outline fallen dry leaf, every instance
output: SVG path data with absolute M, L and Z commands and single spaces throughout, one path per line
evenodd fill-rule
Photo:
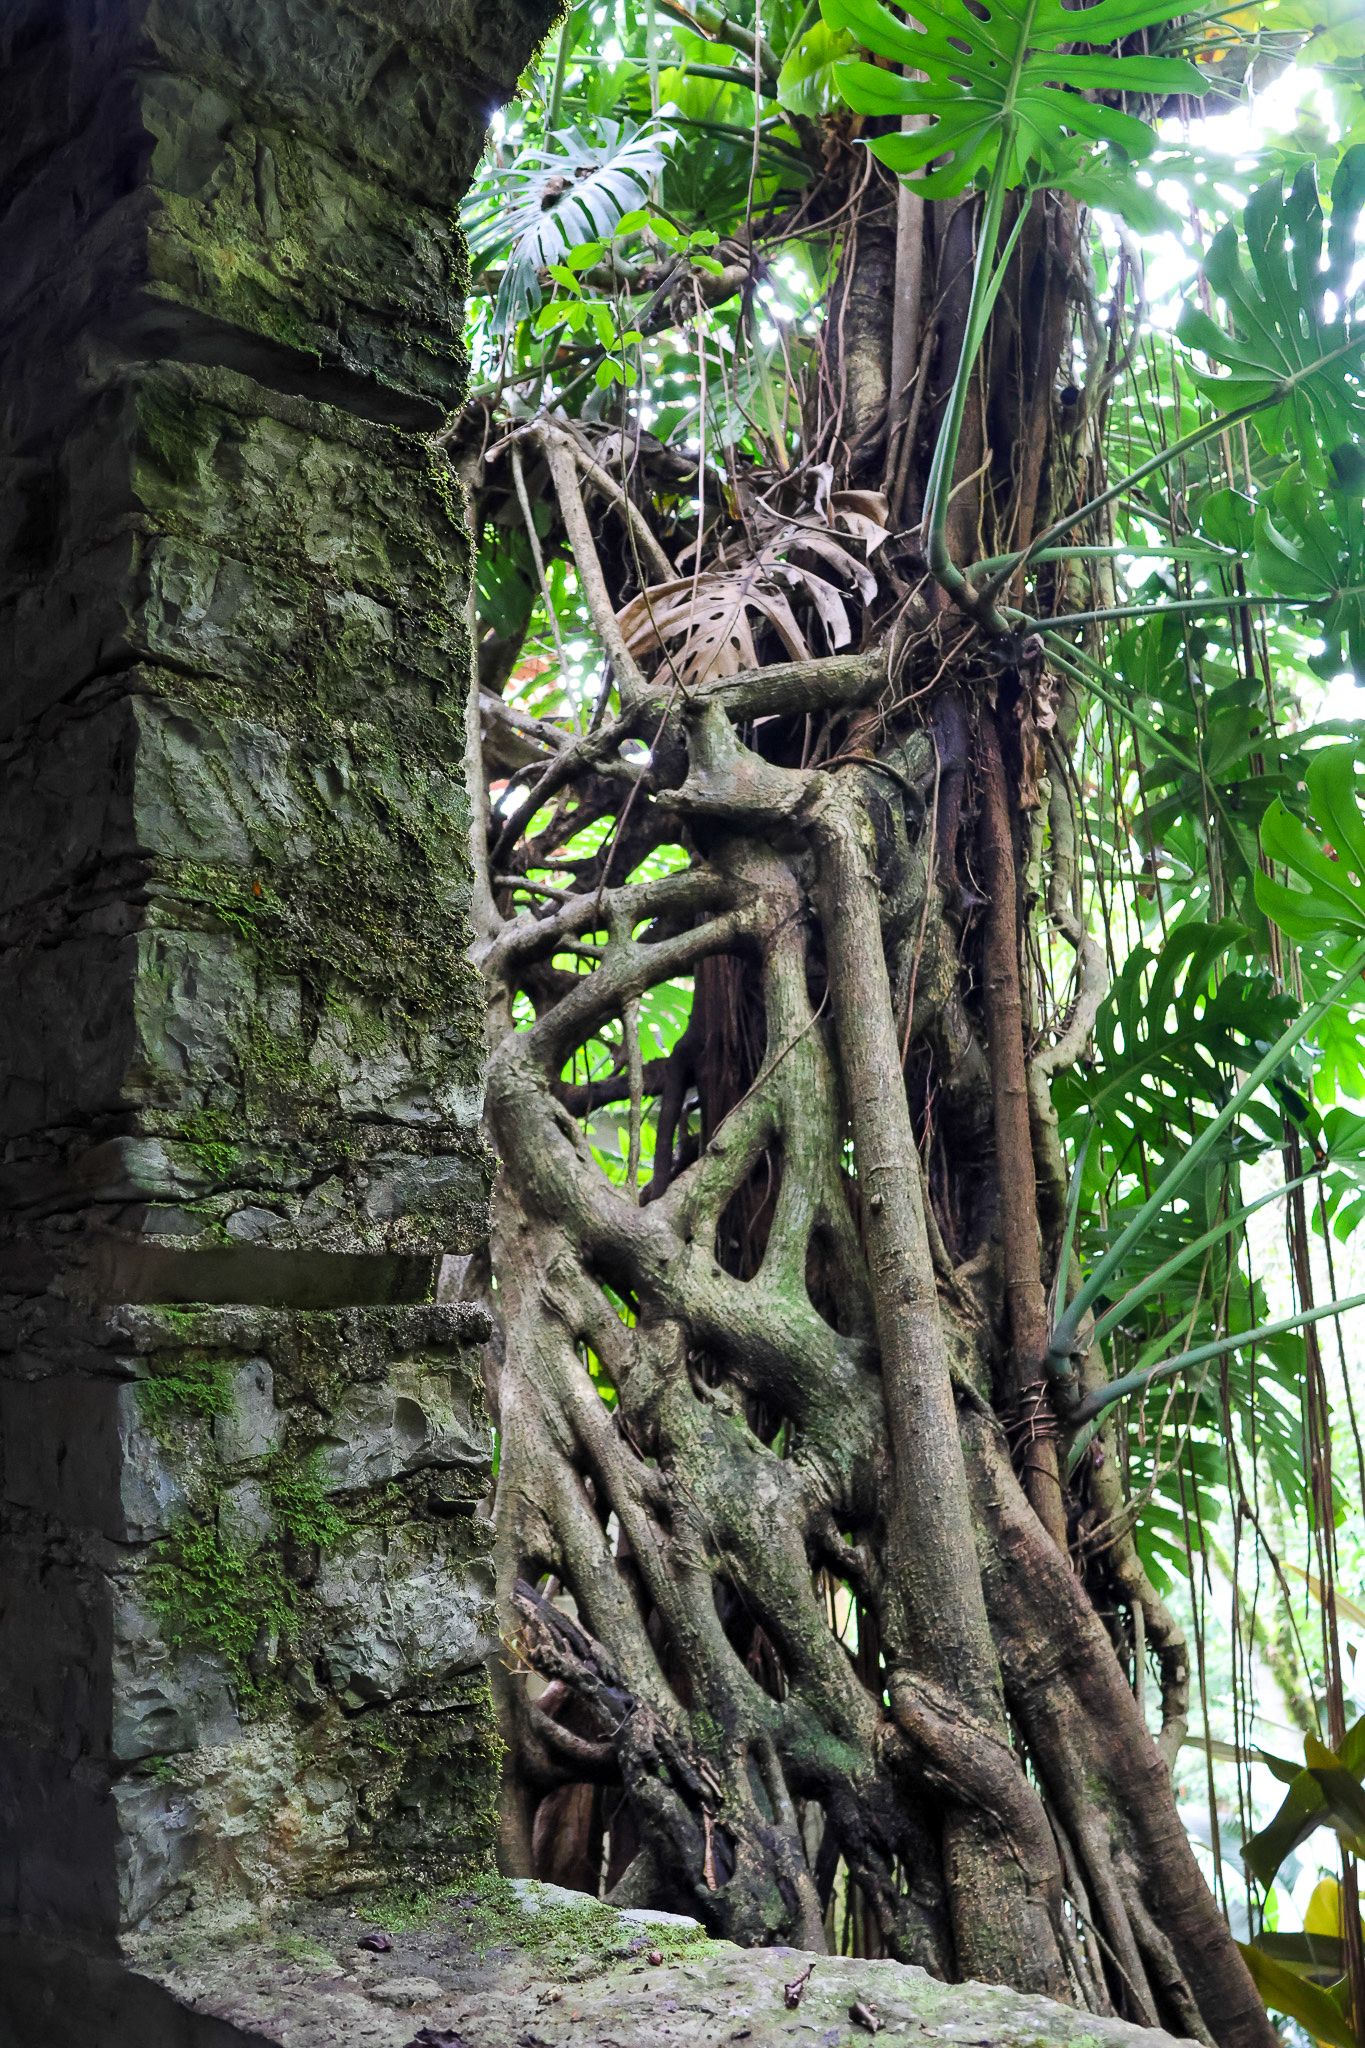
M 795 1978 L 783 1985 L 784 2005 L 789 2009 L 795 2010 L 800 2004 L 814 1967 L 813 1962 Z

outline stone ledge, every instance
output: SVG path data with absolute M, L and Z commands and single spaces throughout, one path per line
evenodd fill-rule
M 0 2048 L 63 2048 L 72 2039 L 98 2040 L 99 2048 L 363 2048 L 628 2048 L 865 2048 L 873 2033 L 850 2013 L 859 2004 L 878 2022 L 883 2043 L 930 2048 L 1181 2048 L 1172 2036 L 982 1984 L 944 1985 L 920 1970 L 892 1962 L 811 1956 L 785 1948 L 746 1952 L 706 1937 L 698 1923 L 670 1915 L 618 1912 L 560 1888 L 484 1878 L 426 1908 L 369 1918 L 355 1908 L 300 1907 L 287 1919 L 216 1934 L 187 1924 L 130 1942 L 125 1963 L 14 1949 L 13 1962 L 0 1968 Z M 783 1993 L 810 1965 L 810 1974 L 793 2009 Z M 20 2011 L 24 2033 L 5 2032 L 6 2019 Z

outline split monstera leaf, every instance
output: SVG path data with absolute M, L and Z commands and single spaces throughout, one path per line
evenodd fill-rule
M 1130 159 L 1145 156 L 1156 141 L 1149 125 L 1106 101 L 1111 96 L 1200 94 L 1205 81 L 1187 58 L 1116 54 L 1113 47 L 1143 29 L 1160 26 L 1185 12 L 1185 0 L 1100 0 L 1085 8 L 1067 8 L 1058 0 L 991 0 L 989 7 L 970 7 L 965 0 L 940 0 L 907 8 L 911 20 L 901 21 L 879 0 L 821 0 L 826 27 L 846 33 L 888 65 L 850 56 L 835 67 L 846 104 L 867 115 L 902 117 L 902 133 L 878 137 L 868 145 L 880 160 L 902 175 L 939 163 L 918 185 L 926 198 L 953 196 L 993 169 L 1003 148 L 1006 185 L 1034 182 L 1065 186 L 1098 144 L 1110 144 Z
M 1316 484 L 1360 483 L 1359 440 L 1365 432 L 1365 405 L 1355 367 L 1365 336 L 1358 336 L 1354 319 L 1358 228 L 1365 201 L 1365 145 L 1346 150 L 1332 181 L 1329 214 L 1325 214 L 1312 165 L 1301 170 L 1287 188 L 1279 177 L 1258 188 L 1246 205 L 1240 230 L 1231 222 L 1213 238 L 1203 264 L 1204 276 L 1227 310 L 1222 324 L 1191 300 L 1181 310 L 1178 338 L 1205 357 L 1209 366 L 1196 380 L 1221 410 L 1254 406 L 1259 434 L 1271 453 L 1292 452 Z

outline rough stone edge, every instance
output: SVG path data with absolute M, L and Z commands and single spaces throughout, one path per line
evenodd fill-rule
M 381 1923 L 360 1909 L 301 1908 L 290 1922 L 188 1925 L 174 1942 L 165 1934 L 131 1940 L 120 1959 L 41 1943 L 0 1942 L 0 1981 L 6 1985 L 0 2048 L 67 2048 L 74 2039 L 106 2048 L 412 2048 L 421 2028 L 478 2048 L 718 2048 L 733 2042 L 757 2048 L 865 2048 L 873 2033 L 852 2009 L 873 2015 L 888 2048 L 1194 2048 L 1175 2037 L 994 1986 L 941 1984 L 921 1970 L 893 1962 L 810 1955 L 784 1948 L 748 1952 L 705 1937 L 697 1923 L 669 1913 L 619 1912 L 554 1886 L 522 1883 L 503 1887 L 525 1916 L 524 1944 L 508 1943 L 491 1947 L 474 1937 L 473 1900 L 454 1897 L 413 1924 L 398 1923 L 387 1950 L 360 1945 Z M 565 1960 L 565 1932 L 583 1915 L 582 1955 Z M 795 2007 L 784 1994 L 811 1968 Z M 557 1954 L 545 1948 L 544 1927 L 553 1926 Z

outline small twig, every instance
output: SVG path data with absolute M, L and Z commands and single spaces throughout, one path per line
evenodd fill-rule
M 561 676 L 566 676 L 568 666 L 555 608 L 551 599 L 543 555 L 526 484 L 519 448 L 513 443 L 510 457 L 514 483 L 537 575 L 541 598 L 554 643 Z
M 614 673 L 624 709 L 632 707 L 648 694 L 647 680 L 624 642 L 606 584 L 579 483 L 577 456 L 571 444 L 549 435 L 542 442 L 585 599 L 596 630 Z
M 672 580 L 676 572 L 649 524 L 624 489 L 578 440 L 547 421 L 541 421 L 534 432 L 544 448 L 552 438 L 562 440 L 570 449 L 578 467 L 592 487 L 618 511 L 627 525 L 632 540 L 659 582 Z
M 719 1881 L 715 1857 L 714 1836 L 714 1823 L 710 1808 L 703 1806 L 702 1813 L 704 1841 L 703 1877 L 708 1889 L 714 1892 L 719 1889 Z

